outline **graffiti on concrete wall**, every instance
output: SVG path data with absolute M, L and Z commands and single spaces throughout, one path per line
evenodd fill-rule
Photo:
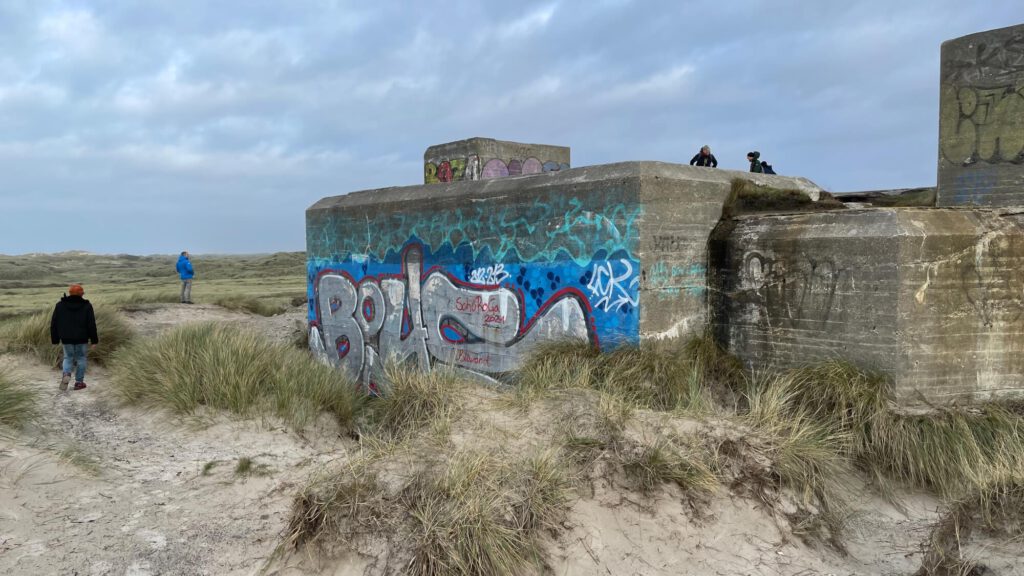
M 307 250 L 311 258 L 329 261 L 356 258 L 397 261 L 397 256 L 411 238 L 416 238 L 427 246 L 473 253 L 453 255 L 458 262 L 473 261 L 481 256 L 480 267 L 503 263 L 507 269 L 513 263 L 571 260 L 580 265 L 588 265 L 598 252 L 610 255 L 620 251 L 635 253 L 641 209 L 637 203 L 621 201 L 622 192 L 612 190 L 608 195 L 586 202 L 572 195 L 555 193 L 535 197 L 527 203 L 511 205 L 466 201 L 453 207 L 431 212 L 374 210 L 355 215 L 327 213 L 310 215 L 307 221 Z
M 565 170 L 569 168 L 569 164 L 550 161 L 546 162 L 531 157 L 524 160 L 492 158 L 484 162 L 476 155 L 471 155 L 466 158 L 458 158 L 446 159 L 436 162 L 426 162 L 424 166 L 424 183 L 436 183 L 466 180 L 479 180 Z
M 433 211 L 331 210 L 311 212 L 307 217 L 308 279 L 310 346 L 320 357 L 373 391 L 379 381 L 382 362 L 410 362 L 427 371 L 444 365 L 487 381 L 520 367 L 533 347 L 543 341 L 571 339 L 606 348 L 639 341 L 639 263 L 635 257 L 641 207 L 625 190 L 609 189 L 606 193 L 575 196 L 558 190 L 517 199 L 516 204 L 468 203 L 457 208 L 435 207 Z
M 638 263 L 626 257 L 595 260 L 587 269 L 571 262 L 517 265 L 517 275 L 508 274 L 503 263 L 475 267 L 432 265 L 428 261 L 451 261 L 442 254 L 434 254 L 414 240 L 405 247 L 397 264 L 350 261 L 321 266 L 310 265 L 311 286 L 310 347 L 326 362 L 332 364 L 373 392 L 377 388 L 383 361 L 410 362 L 424 370 L 443 365 L 465 370 L 484 379 L 519 368 L 530 350 L 540 341 L 575 340 L 596 345 L 636 340 L 638 327 Z
M 824 329 L 836 310 L 837 290 L 843 277 L 848 275 L 848 270 L 840 267 L 830 258 L 818 258 L 806 255 L 786 260 L 779 260 L 756 251 L 745 253 L 739 281 L 739 289 L 735 297 L 738 302 L 755 306 L 759 313 L 759 321 L 768 329 L 779 327 L 798 329 Z
M 943 63 L 944 82 L 967 84 L 973 84 L 983 80 L 994 82 L 1002 82 L 1017 79 L 1024 73 L 1024 32 L 1015 32 L 1000 38 L 990 38 L 986 41 L 973 41 L 959 48 L 954 56 Z
M 989 88 L 944 86 L 941 97 L 940 144 L 944 159 L 954 164 L 967 166 L 977 162 L 996 163 L 1010 162 L 1019 163 L 1024 160 L 1024 84 L 1017 83 Z
M 382 361 L 410 362 L 426 371 L 438 364 L 464 369 L 478 375 L 508 372 L 519 367 L 529 350 L 539 342 L 547 340 L 574 340 L 599 344 L 592 307 L 586 295 L 574 287 L 561 287 L 533 300 L 511 285 L 473 283 L 459 279 L 443 267 L 425 268 L 423 247 L 411 243 L 403 253 L 401 271 L 396 274 L 367 274 L 357 280 L 344 266 L 317 271 L 314 286 L 314 316 L 311 323 L 311 347 L 326 361 L 336 366 L 371 390 L 375 389 Z

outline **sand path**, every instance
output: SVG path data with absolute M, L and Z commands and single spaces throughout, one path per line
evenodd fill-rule
M 218 414 L 202 424 L 119 406 L 108 388 L 107 372 L 90 366 L 87 390 L 57 393 L 58 371 L 42 367 L 24 357 L 5 355 L 0 362 L 41 392 L 42 420 L 15 438 L 0 439 L 0 574 L 154 575 L 159 574 L 254 574 L 274 548 L 287 519 L 288 508 L 298 485 L 320 464 L 345 455 L 345 442 L 328 421 L 307 431 L 305 439 L 270 422 L 236 422 Z M 245 314 L 200 309 L 184 313 L 190 318 L 259 322 Z M 181 322 L 182 315 L 174 311 L 154 311 L 164 328 Z M 234 472 L 240 458 L 252 458 L 257 474 L 239 475 Z M 133 323 L 155 323 L 132 314 Z

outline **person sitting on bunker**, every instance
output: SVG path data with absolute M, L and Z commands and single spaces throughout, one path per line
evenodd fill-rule
M 717 167 L 718 162 L 714 155 L 712 154 L 709 145 L 704 145 L 696 155 L 691 159 L 690 164 L 702 167 Z

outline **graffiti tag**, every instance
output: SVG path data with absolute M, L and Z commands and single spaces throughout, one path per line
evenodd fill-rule
M 639 279 L 634 273 L 632 264 L 627 259 L 620 259 L 619 262 L 622 266 L 621 271 L 617 274 L 612 261 L 603 262 L 594 264 L 590 281 L 587 286 L 591 293 L 591 298 L 595 300 L 592 306 L 608 311 L 612 309 L 619 310 L 624 306 L 636 307 L 638 303 L 637 290 Z
M 354 380 L 373 390 L 380 380 L 381 361 L 410 362 L 426 372 L 435 364 L 455 366 L 487 379 L 485 374 L 505 372 L 519 368 L 531 348 L 543 340 L 564 339 L 598 342 L 591 323 L 591 308 L 585 296 L 577 290 L 568 288 L 556 292 L 527 320 L 519 292 L 501 286 L 463 283 L 441 269 L 432 269 L 423 274 L 423 250 L 417 245 L 409 245 L 402 255 L 402 273 L 398 275 L 367 276 L 358 282 L 347 273 L 328 269 L 321 272 L 314 282 L 315 320 L 311 328 L 310 347 L 322 360 L 337 367 Z M 490 273 L 497 277 L 505 271 L 494 266 Z M 615 291 L 614 279 L 603 282 Z

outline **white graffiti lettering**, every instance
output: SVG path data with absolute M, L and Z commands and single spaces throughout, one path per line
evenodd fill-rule
M 504 264 L 499 263 L 492 266 L 482 267 L 474 269 L 471 273 L 469 279 L 470 283 L 485 285 L 495 285 L 499 284 L 511 276 L 505 271 Z
M 619 262 L 623 265 L 624 269 L 620 274 L 616 274 L 612 261 L 595 263 L 591 275 L 591 279 L 587 286 L 591 293 L 594 308 L 609 311 L 613 309 L 617 311 L 627 305 L 636 307 L 638 303 L 638 297 L 633 296 L 639 283 L 639 278 L 633 274 L 633 267 L 629 261 L 621 258 Z

